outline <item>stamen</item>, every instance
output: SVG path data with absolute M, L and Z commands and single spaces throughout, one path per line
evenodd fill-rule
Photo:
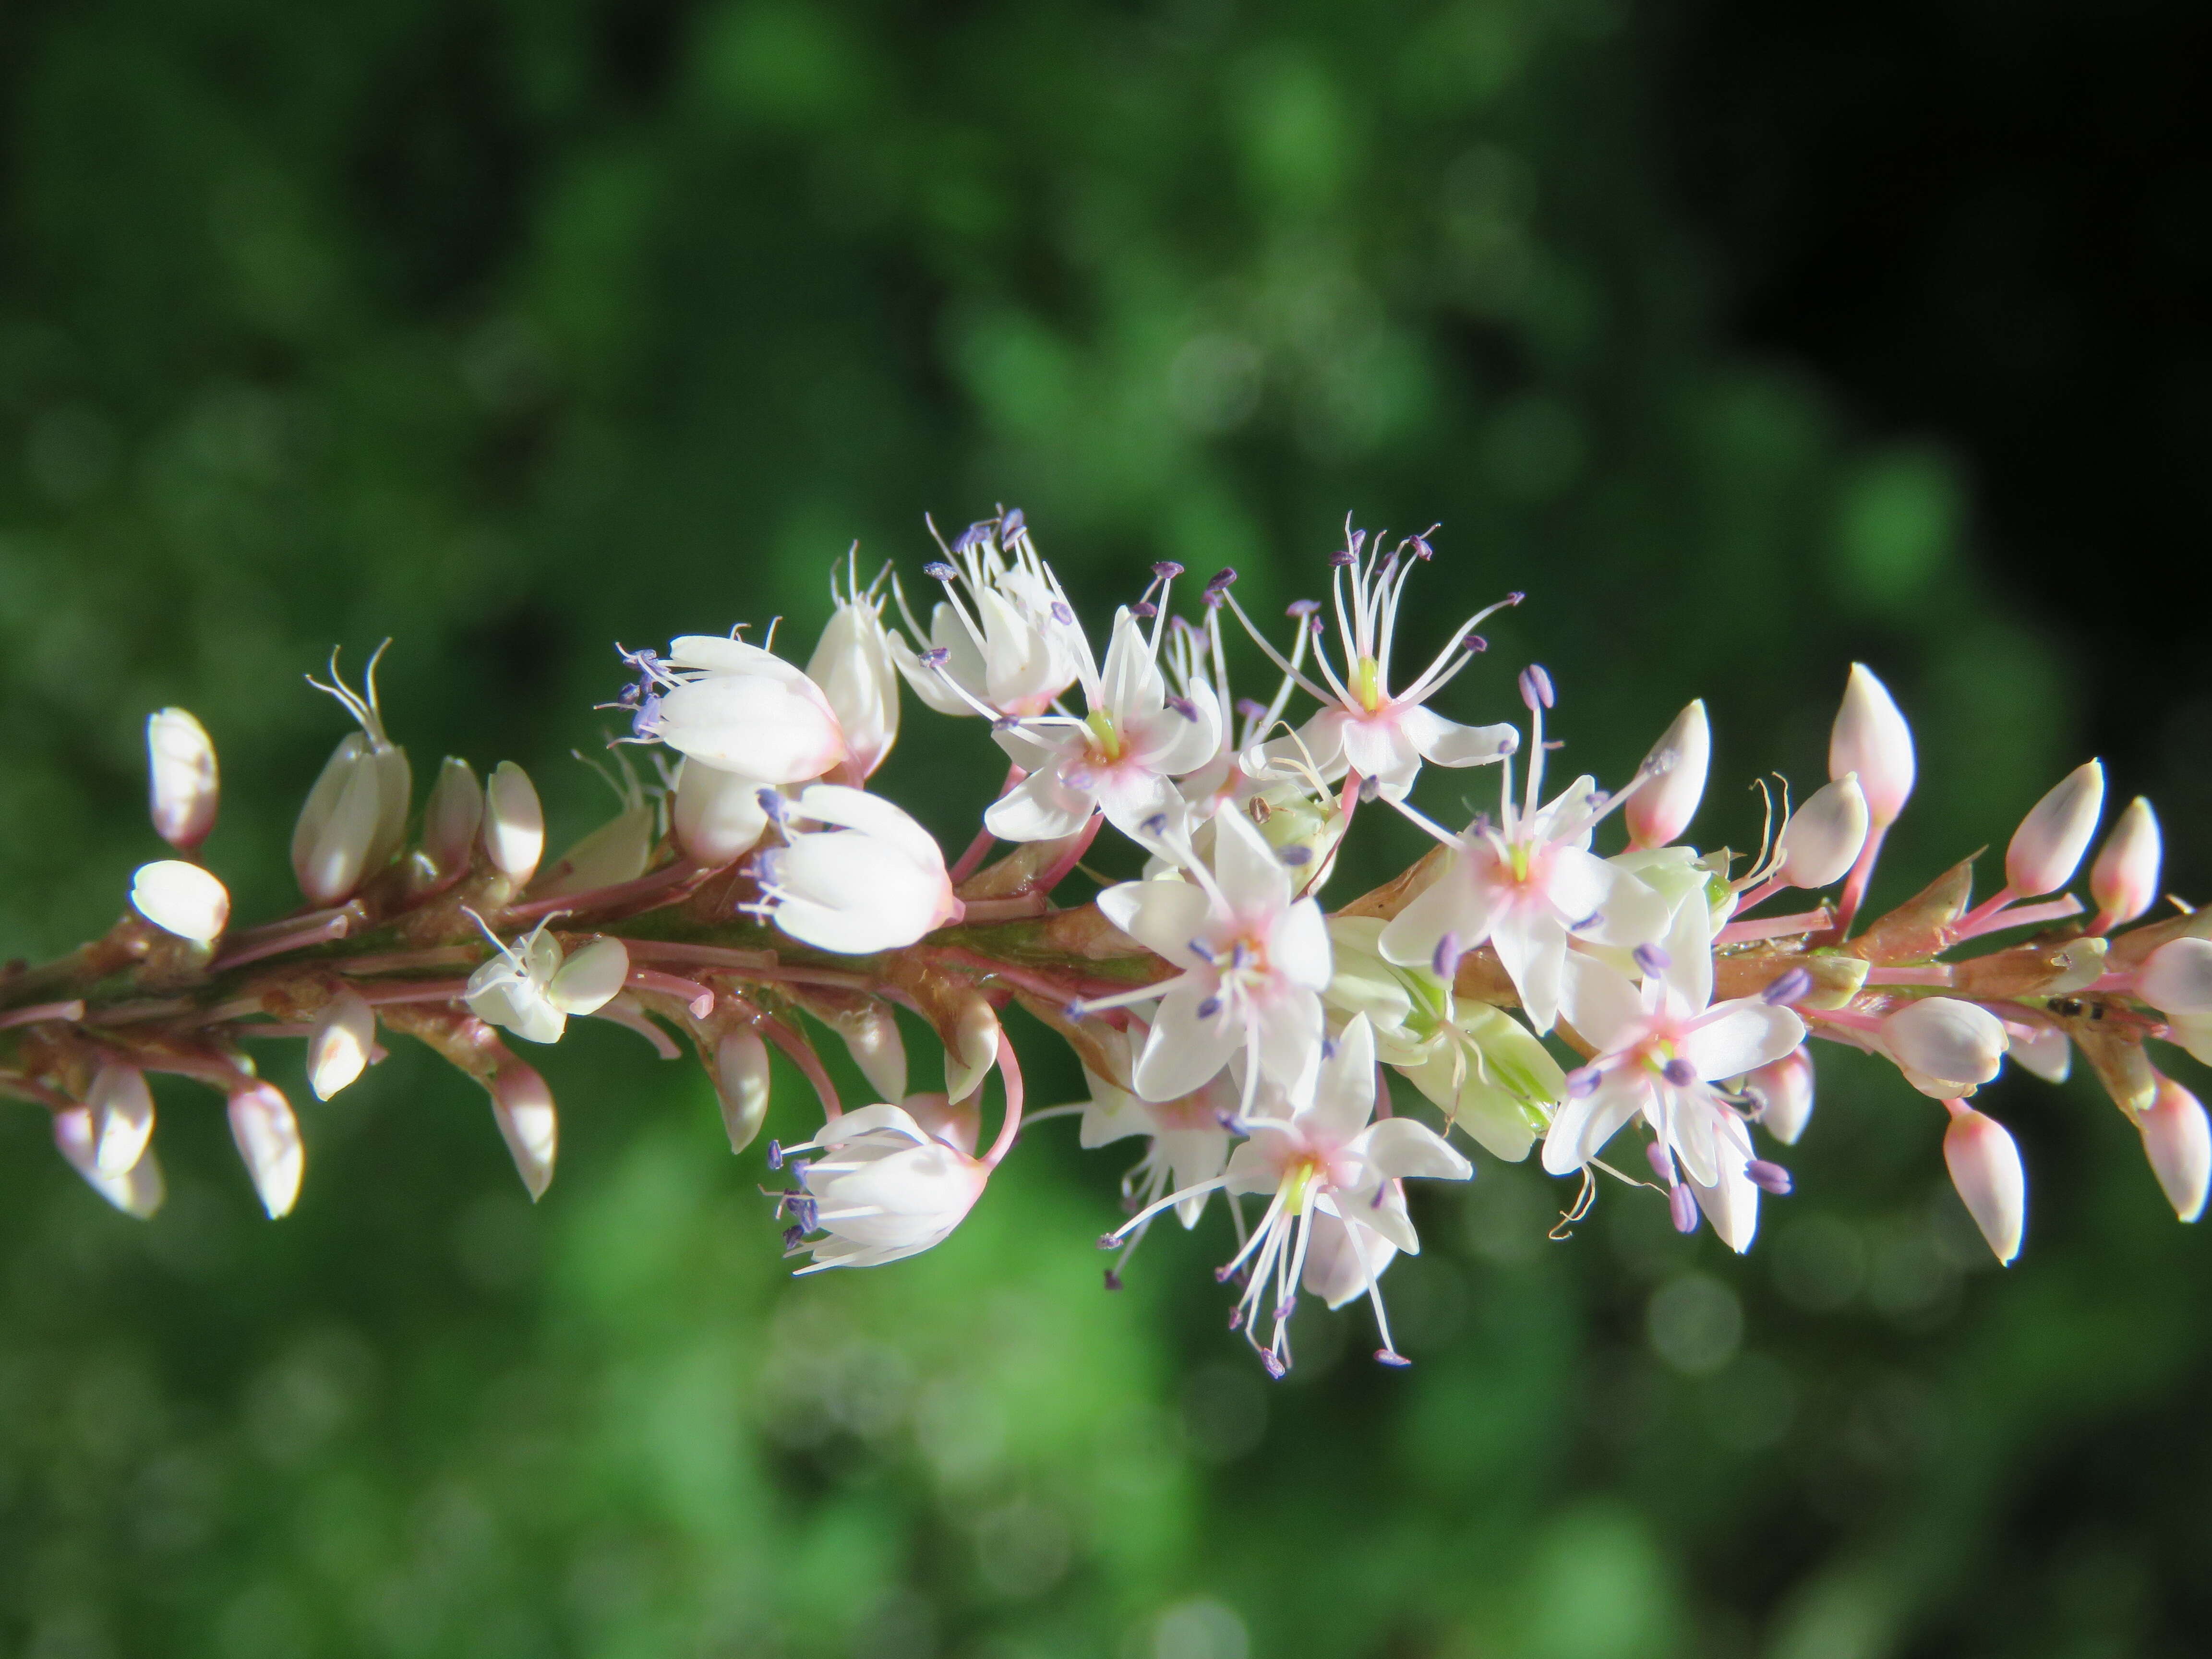
M 1583 1066 L 1568 1073 L 1565 1081 L 1569 1097 L 1577 1099 L 1585 1098 L 1595 1091 L 1602 1079 L 1602 1073 L 1595 1066 Z
M 785 1156 L 783 1149 L 778 1140 L 771 1139 L 767 1147 L 767 1164 L 771 1170 L 780 1170 L 783 1167 Z
M 1311 861 L 1315 853 L 1310 846 L 1295 845 L 1283 849 L 1280 857 L 1283 863 L 1292 867 L 1301 867 Z
M 1449 981 L 1455 978 L 1462 952 L 1455 932 L 1448 929 L 1439 940 L 1432 957 L 1432 970 L 1438 978 Z
M 1646 943 L 1639 945 L 1632 952 L 1632 957 L 1638 968 L 1647 974 L 1657 974 L 1664 971 L 1673 964 L 1670 954 L 1659 945 Z
M 1186 567 L 1178 562 L 1170 560 L 1157 562 L 1152 568 L 1154 577 L 1161 580 L 1170 580 L 1183 574 Z
M 1686 1184 L 1678 1184 L 1669 1191 L 1669 1205 L 1671 1218 L 1677 1232 L 1686 1235 L 1694 1233 L 1698 1227 L 1699 1210 L 1692 1190 Z
M 1375 1358 L 1378 1363 L 1395 1368 L 1409 1368 L 1413 1361 L 1389 1348 L 1376 1350 Z
M 951 582 L 957 578 L 958 572 L 952 564 L 943 562 L 933 562 L 924 566 L 924 574 L 941 582 Z M 961 538 L 960 550 L 964 551 L 973 533 L 973 528 Z
M 1753 1159 L 1746 1165 L 1746 1175 L 1764 1191 L 1776 1196 L 1788 1195 L 1792 1191 L 1793 1181 L 1789 1170 L 1782 1165 L 1767 1160 Z
M 1808 994 L 1814 988 L 1813 976 L 1803 966 L 1795 966 L 1786 971 L 1760 993 L 1760 1000 L 1768 1006 L 1782 1006 L 1795 1003 Z
M 1676 1057 L 1667 1061 L 1662 1069 L 1663 1077 L 1670 1084 L 1677 1087 L 1687 1087 L 1698 1081 L 1695 1068 L 1686 1058 Z

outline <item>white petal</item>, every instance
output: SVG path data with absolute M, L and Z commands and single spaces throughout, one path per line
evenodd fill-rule
M 1782 1059 L 1804 1040 L 1805 1027 L 1801 1018 L 1790 1009 L 1769 1006 L 1751 998 L 1722 1005 L 1686 1034 L 1680 1047 L 1700 1079 L 1733 1078 Z
M 1178 986 L 1164 999 L 1135 1068 L 1133 1080 L 1139 1092 L 1150 1101 L 1170 1101 L 1194 1092 L 1221 1071 L 1242 1042 L 1243 1032 L 1218 1017 L 1202 1018 L 1195 1012 L 1200 996 L 1187 986 Z
M 146 919 L 165 931 L 199 945 L 210 945 L 221 936 L 228 922 L 230 905 L 227 890 L 217 878 L 198 865 L 168 859 L 142 866 L 134 876 L 131 902 Z
M 1507 723 L 1479 726 L 1462 725 L 1444 719 L 1425 707 L 1413 707 L 1400 711 L 1400 729 L 1422 757 L 1441 767 L 1462 768 L 1498 760 L 1518 747 L 1519 735 L 1516 727 Z
M 1429 1127 L 1410 1118 L 1392 1117 L 1370 1125 L 1361 1136 L 1359 1151 L 1370 1167 L 1386 1177 L 1466 1180 L 1474 1173 L 1471 1163 Z

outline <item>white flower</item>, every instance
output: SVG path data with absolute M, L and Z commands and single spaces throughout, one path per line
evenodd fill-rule
M 929 566 L 927 573 L 945 585 L 947 597 L 933 611 L 926 644 L 919 652 L 896 631 L 889 636 L 894 659 L 916 694 L 933 710 L 956 715 L 982 714 L 994 718 L 1040 714 L 1074 683 L 1088 651 L 1074 612 L 1049 567 L 1040 558 L 1018 509 L 972 526 L 945 550 L 946 561 Z M 926 636 L 901 597 L 902 611 L 917 640 Z
M 331 683 L 307 682 L 339 701 L 362 728 L 341 740 L 311 791 L 296 823 L 290 857 L 302 892 L 313 904 L 328 906 L 343 903 L 398 850 L 404 838 L 411 790 L 411 773 L 404 751 L 389 741 L 382 724 L 374 675 L 385 646 L 380 646 L 369 662 L 360 694 L 347 687 L 337 672 L 336 651 L 331 653 Z
M 1924 1094 L 1941 1100 L 1966 1096 L 1996 1075 L 2008 1045 L 2008 1036 L 2002 1020 L 1977 1006 L 1953 998 L 1928 997 L 1911 1000 L 1882 1018 L 1871 1036 L 1876 1046 L 1897 1064 L 1907 1081 Z
M 569 957 L 541 922 L 530 934 L 512 945 L 503 944 L 485 930 L 500 953 L 477 968 L 466 984 L 464 999 L 477 1018 L 532 1042 L 550 1043 L 561 1040 L 568 1017 L 594 1012 L 620 992 L 629 973 L 626 948 L 618 939 L 598 939 Z
M 941 850 L 927 831 L 890 800 L 845 786 L 815 783 L 781 809 L 787 845 L 762 853 L 753 866 L 763 891 L 760 909 L 790 936 L 823 950 L 857 955 L 900 948 L 959 918 L 963 907 L 952 892 Z M 830 826 L 815 832 L 797 830 L 796 819 Z
M 810 1143 L 781 1151 L 778 1161 L 788 1161 L 799 1188 L 783 1200 L 794 1222 L 790 1245 L 799 1249 L 805 1234 L 824 1231 L 830 1237 L 811 1242 L 811 1261 L 797 1271 L 802 1275 L 831 1267 L 875 1266 L 919 1253 L 943 1241 L 967 1215 L 988 1182 L 991 1166 L 950 1139 L 931 1134 L 904 1107 L 878 1103 L 832 1118 Z M 817 1152 L 822 1155 L 811 1164 L 798 1160 Z
M 134 874 L 131 902 L 146 919 L 165 931 L 202 945 L 210 945 L 222 935 L 229 916 L 230 899 L 222 882 L 198 865 L 167 859 L 141 866 Z
M 149 773 L 149 813 L 158 834 L 174 848 L 189 854 L 206 838 L 216 820 L 219 801 L 219 779 L 216 750 L 205 729 L 193 715 L 181 708 L 168 708 L 149 717 L 146 732 Z
M 1146 1138 L 1144 1155 L 1121 1179 L 1122 1196 L 1133 1210 L 1150 1207 L 1167 1192 L 1185 1192 L 1220 1176 L 1228 1158 L 1238 1101 L 1237 1088 L 1224 1072 L 1193 1093 L 1168 1102 L 1150 1102 L 1085 1066 L 1091 1094 L 1081 1112 L 1079 1143 L 1087 1150 L 1133 1136 Z M 1177 1218 L 1187 1230 L 1197 1225 L 1211 1189 L 1191 1191 L 1175 1206 Z M 1134 1032 L 1114 1035 L 1109 1042 L 1114 1052 L 1132 1059 L 1140 1044 Z M 1129 1241 L 1132 1250 L 1146 1230 L 1133 1229 Z
M 848 556 L 846 584 L 842 592 L 833 572 L 831 589 L 834 611 L 806 666 L 807 676 L 819 687 L 838 721 L 847 748 L 843 780 L 858 785 L 875 772 L 896 741 L 900 722 L 899 676 L 888 634 L 881 619 L 883 574 L 865 591 L 859 586 L 853 556 Z
M 1516 598 L 1487 608 L 1463 623 L 1425 671 L 1401 691 L 1390 690 L 1390 660 L 1404 586 L 1414 566 L 1432 556 L 1425 538 L 1410 537 L 1389 551 L 1346 524 L 1347 548 L 1333 556 L 1333 589 L 1342 671 L 1329 660 L 1317 614 L 1308 623 L 1315 635 L 1314 665 L 1323 683 L 1319 684 L 1273 650 L 1237 607 L 1238 617 L 1280 668 L 1325 706 L 1296 736 L 1324 780 L 1334 781 L 1352 772 L 1375 781 L 1384 799 L 1401 799 L 1409 790 L 1425 759 L 1453 769 L 1497 761 L 1513 752 L 1518 734 L 1509 724 L 1477 727 L 1454 724 L 1424 706 L 1484 647 L 1472 631 L 1483 619 Z
M 2161 1188 L 2182 1221 L 2194 1223 L 2203 1214 L 2212 1183 L 2212 1126 L 2202 1104 L 2191 1092 L 2171 1079 L 2160 1077 L 2152 1103 L 2136 1115 L 2148 1160 Z
M 92 1162 L 100 1174 L 111 1176 L 126 1176 L 147 1152 L 155 1124 L 155 1105 L 143 1071 L 126 1063 L 104 1062 L 94 1074 L 85 1103 L 90 1113 Z
M 1182 803 L 1170 780 L 1204 766 L 1219 750 L 1223 719 L 1212 687 L 1193 684 L 1186 695 L 1170 697 L 1157 657 L 1161 629 L 1157 621 L 1149 638 L 1127 608 L 1118 611 L 1103 672 L 1091 664 L 1086 644 L 1079 665 L 1088 706 L 1086 717 L 1039 716 L 997 731 L 1000 745 L 1030 776 L 988 809 L 983 822 L 993 835 L 1007 841 L 1045 841 L 1073 834 L 1097 811 L 1123 832 L 1136 835 L 1146 821 Z
M 1595 1060 L 1568 1079 L 1568 1098 L 1555 1115 L 1545 1141 L 1543 1165 L 1552 1174 L 1572 1173 L 1594 1161 L 1614 1133 L 1640 1115 L 1654 1137 L 1649 1161 L 1673 1194 L 1676 1224 L 1686 1231 L 1702 1206 L 1733 1249 L 1747 1249 L 1755 1224 L 1757 1185 L 1783 1188 L 1784 1176 L 1755 1158 L 1744 1112 L 1715 1085 L 1782 1060 L 1802 1041 L 1806 1030 L 1797 1013 L 1753 997 L 1711 1005 L 1711 920 L 1699 906 L 1680 909 L 1664 945 L 1641 948 L 1641 986 L 1593 957 L 1572 961 L 1571 1018 L 1577 1032 L 1598 1051 Z M 1692 1189 L 1682 1193 L 1677 1165 Z
M 769 815 L 762 799 L 763 787 L 750 779 L 687 759 L 680 763 L 670 813 L 675 835 L 686 856 L 701 866 L 717 869 L 727 865 L 757 845 L 768 829 Z
M 1337 1304 L 1364 1291 L 1371 1298 L 1382 1344 L 1376 1358 L 1392 1364 L 1406 1363 L 1395 1351 L 1376 1277 L 1397 1250 L 1416 1255 L 1420 1246 L 1404 1204 L 1403 1178 L 1467 1179 L 1473 1165 L 1433 1131 L 1409 1118 L 1390 1117 L 1370 1122 L 1376 1103 L 1376 1069 L 1373 1034 L 1364 1017 L 1356 1017 L 1343 1031 L 1306 1095 L 1241 1121 L 1249 1137 L 1233 1151 L 1224 1175 L 1196 1188 L 1267 1195 L 1267 1207 L 1253 1234 L 1221 1275 L 1249 1269 L 1236 1317 L 1273 1375 L 1281 1376 L 1291 1364 L 1288 1325 L 1301 1284 Z M 1108 1238 L 1115 1243 L 1146 1221 L 1152 1212 L 1191 1196 L 1189 1189 L 1162 1198 Z M 1316 1227 L 1324 1217 L 1344 1231 L 1322 1237 Z M 1273 1322 L 1267 1342 L 1262 1346 L 1257 1325 L 1264 1316 Z
M 1240 1053 L 1245 1056 L 1247 1098 L 1262 1078 L 1289 1086 L 1316 1063 L 1324 1036 L 1320 994 L 1330 982 L 1331 962 L 1328 928 L 1316 900 L 1293 898 L 1291 878 L 1277 855 L 1240 813 L 1218 816 L 1212 869 L 1191 860 L 1185 866 L 1188 878 L 1165 878 L 1118 885 L 1099 895 L 1097 904 L 1109 921 L 1168 960 L 1190 964 L 1176 977 L 1088 1006 L 1094 1009 L 1161 999 L 1133 1076 L 1137 1091 L 1149 1101 L 1173 1100 L 1195 1092 Z
M 1394 963 L 1424 965 L 1488 942 L 1513 981 L 1531 1024 L 1540 1034 L 1549 1030 L 1557 1018 L 1571 939 L 1626 948 L 1656 939 L 1667 923 L 1668 906 L 1644 881 L 1587 850 L 1594 827 L 1623 797 L 1605 795 L 1584 775 L 1549 802 L 1538 805 L 1544 764 L 1542 710 L 1551 701 L 1549 678 L 1535 667 L 1522 675 L 1522 694 L 1532 720 L 1526 798 L 1516 810 L 1510 758 L 1503 770 L 1500 817 L 1495 824 L 1484 817 L 1456 838 L 1432 830 L 1455 849 L 1444 873 L 1413 899 L 1382 934 L 1382 953 Z
M 665 661 L 645 651 L 629 655 L 641 674 L 622 706 L 635 707 L 634 733 L 640 740 L 658 741 L 702 764 L 750 778 L 761 785 L 783 785 L 819 778 L 847 760 L 847 744 L 836 713 L 822 690 L 805 672 L 765 649 L 728 636 L 692 635 L 675 638 Z

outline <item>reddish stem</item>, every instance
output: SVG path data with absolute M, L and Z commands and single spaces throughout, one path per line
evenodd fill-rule
M 1828 943 L 1839 943 L 1846 936 L 1862 903 L 1880 854 L 1887 828 L 1887 824 L 1871 828 L 1858 857 L 1847 877 L 1837 908 L 1837 919 Z
M 560 913 L 582 914 L 632 907 L 638 900 L 656 897 L 714 874 L 714 870 L 681 859 L 663 869 L 630 881 L 588 890 L 502 907 L 501 918 L 509 921 L 528 921 Z
M 30 1006 L 0 1014 L 0 1029 L 8 1029 L 46 1020 L 61 1020 L 75 1023 L 83 1020 L 87 1006 L 81 998 L 73 1000 Z
M 995 842 L 995 838 L 988 829 L 981 829 L 947 874 L 951 884 L 957 886 L 978 869 Z M 1012 765 L 997 798 L 1003 799 L 1026 777 L 1026 772 L 1018 765 Z
M 1715 943 L 1723 945 L 1753 941 L 1816 932 L 1832 926 L 1835 915 L 1825 905 L 1810 911 L 1747 921 L 1730 921 L 1715 935 Z
M 1006 1097 L 1002 1121 L 998 1135 L 981 1161 L 994 1170 L 1008 1152 L 1021 1126 L 1024 1097 L 1024 1083 L 1012 1042 L 1002 1029 L 998 1036 L 997 1061 Z
M 632 966 L 626 982 L 632 987 L 674 997 L 685 1004 L 693 1018 L 703 1018 L 712 1012 L 716 993 L 699 982 L 652 969 Z
M 771 1016 L 761 1016 L 759 1028 L 807 1078 L 816 1091 L 828 1119 L 833 1121 L 842 1115 L 842 1108 L 836 1089 L 811 1045 L 781 1021 Z
M 353 916 L 342 908 L 308 926 L 279 933 L 242 945 L 232 940 L 233 947 L 210 964 L 210 973 L 220 972 L 296 950 L 345 938 L 350 931 Z

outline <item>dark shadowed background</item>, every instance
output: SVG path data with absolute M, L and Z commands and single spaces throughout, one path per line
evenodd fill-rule
M 2212 895 L 2212 678 L 2204 668 L 2212 217 L 2203 131 L 2212 25 L 2184 4 L 1390 3 L 449 0 L 17 0 L 0 25 L 0 946 L 35 957 L 103 928 L 155 840 L 143 823 L 140 720 L 181 702 L 217 737 L 227 797 L 210 856 L 251 916 L 288 907 L 290 818 L 342 723 L 300 675 L 391 635 L 385 702 L 422 775 L 441 753 L 530 765 L 563 841 L 612 806 L 570 749 L 597 747 L 618 678 L 610 646 L 781 616 L 803 649 L 848 543 L 916 578 L 926 532 L 1018 502 L 1071 586 L 1097 606 L 1129 595 L 1152 559 L 1237 567 L 1255 612 L 1316 590 L 1343 520 L 1437 532 L 1413 647 L 1509 587 L 1528 590 L 1448 712 L 1504 719 L 1521 661 L 1553 669 L 1569 757 L 1617 780 L 1690 696 L 1712 705 L 1717 760 L 1700 839 L 1748 844 L 1761 769 L 1815 782 L 1846 665 L 1873 664 L 1917 722 L 1924 778 L 1878 897 L 1987 842 L 2087 752 L 2165 813 L 2176 892 Z M 266 1057 L 306 1115 L 310 1172 L 295 1217 L 262 1221 L 210 1095 L 161 1092 L 170 1204 L 150 1225 L 114 1215 L 59 1162 L 33 1109 L 0 1116 L 0 1651 L 30 1656 L 719 1656 L 1773 1659 L 2189 1654 L 2207 1623 L 2210 1243 L 2172 1221 L 2125 1123 L 2087 1086 L 1997 1085 L 2033 1182 L 2027 1253 L 1997 1272 L 1942 1178 L 1939 1112 L 1850 1054 L 1825 1055 L 1823 1103 L 1750 1258 L 1672 1235 L 1648 1194 L 1612 1192 L 1569 1243 L 1543 1237 L 1565 1194 L 1531 1169 L 1497 1166 L 1417 1210 L 1430 1248 L 1386 1281 L 1414 1368 L 1378 1371 L 1362 1313 L 1302 1316 L 1300 1370 L 1274 1386 L 1224 1328 L 1223 1237 L 1156 1235 L 1118 1298 L 1097 1285 L 1118 1164 L 1043 1126 L 946 1246 L 885 1270 L 790 1282 L 752 1158 L 731 1159 L 703 1080 L 596 1026 L 546 1060 L 564 1108 L 561 1178 L 533 1209 L 473 1088 L 409 1051 L 315 1107 L 289 1052 Z M 998 771 L 981 732 L 909 708 L 885 788 L 962 842 Z M 1336 878 L 1340 902 L 1416 850 L 1410 831 L 1363 819 L 1367 861 Z M 1065 1099 L 1076 1080 L 1030 1030 L 1038 1090 Z M 776 1129 L 806 1128 L 804 1091 L 784 1089 Z M 1423 799 L 1455 811 L 1465 780 L 1430 777 Z

